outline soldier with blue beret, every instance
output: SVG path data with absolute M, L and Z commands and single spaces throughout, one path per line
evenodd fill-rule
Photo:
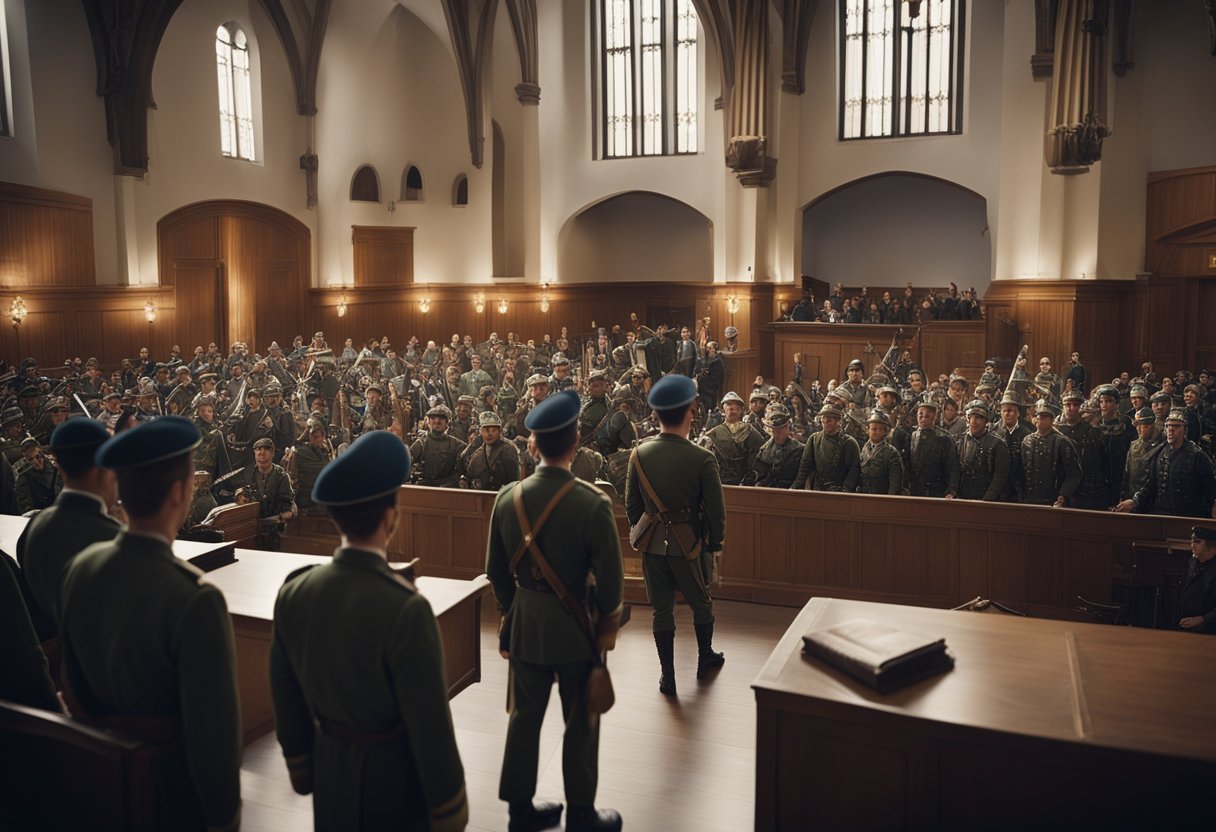
M 675 593 L 677 586 L 691 607 L 698 646 L 697 679 L 703 679 L 725 662 L 722 654 L 712 650 L 714 615 L 709 588 L 723 544 L 725 525 L 724 497 L 718 463 L 712 452 L 687 440 L 698 390 L 691 379 L 673 374 L 662 377 L 649 391 L 648 402 L 661 424 L 660 436 L 637 444 L 627 471 L 625 494 L 626 515 L 632 529 L 649 524 L 634 545 L 642 553 L 644 581 L 654 613 L 652 627 L 661 669 L 659 692 L 672 697 L 676 692 L 674 671 Z
M 544 399 L 528 412 L 525 422 L 542 460 L 533 475 L 502 488 L 495 502 L 488 537 L 486 567 L 503 620 L 500 652 L 511 662 L 510 718 L 498 796 L 509 804 L 509 830 L 545 830 L 556 824 L 564 807 L 558 802 L 534 802 L 538 769 L 539 733 L 556 677 L 566 723 L 563 744 L 563 770 L 568 808 L 565 829 L 569 832 L 621 829 L 620 814 L 594 808 L 598 779 L 599 718 L 587 710 L 587 686 L 597 655 L 614 648 L 623 602 L 623 567 L 611 500 L 591 484 L 575 478 L 569 469 L 578 445 L 579 397 L 570 389 Z M 563 598 L 569 596 L 573 605 L 589 607 L 592 620 L 577 625 Z M 564 585 L 550 585 L 546 572 Z M 539 559 L 546 561 L 551 569 L 541 569 Z M 525 538 L 524 525 L 532 530 Z
M 170 542 L 189 511 L 193 488 L 193 453 L 202 438 L 191 421 L 170 415 L 113 436 L 96 451 L 96 466 L 114 472 L 129 526 L 112 540 L 87 547 L 68 564 L 61 583 L 58 603 L 65 695 L 74 715 L 87 722 L 129 733 L 153 743 L 181 743 L 182 764 L 162 766 L 167 782 L 158 786 L 157 828 L 237 829 L 240 821 L 240 763 L 242 742 L 232 628 L 223 596 L 196 568 L 174 556 Z
M 276 601 L 269 668 L 277 737 L 285 756 L 293 788 L 300 794 L 313 794 L 315 829 L 388 828 L 442 832 L 465 829 L 468 815 L 464 776 L 451 721 L 441 639 L 433 609 L 408 576 L 390 568 L 386 548 L 398 524 L 398 488 L 408 480 L 412 460 L 400 440 L 390 432 L 374 431 L 362 436 L 317 475 L 311 499 L 326 508 L 344 537 L 331 563 L 299 569 L 287 577 Z

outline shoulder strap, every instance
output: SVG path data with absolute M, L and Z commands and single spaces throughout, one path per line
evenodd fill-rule
M 530 524 L 523 503 L 522 491 L 523 481 L 517 482 L 513 491 L 513 498 L 514 506 L 523 536 L 520 543 L 510 561 L 510 569 L 513 574 L 523 555 L 529 548 L 533 549 L 534 557 L 539 554 L 539 549 L 534 545 L 535 539 L 560 501 L 577 485 L 577 479 L 571 479 L 556 493 L 542 511 L 534 527 Z
M 639 480 L 644 490 L 660 513 L 667 513 L 667 508 L 654 489 L 643 469 L 638 452 L 638 448 L 636 446 L 631 453 L 630 463 L 636 470 L 638 474 Z
M 556 574 L 535 542 L 537 534 L 556 506 L 574 487 L 578 481 L 572 478 L 553 497 L 543 511 L 534 527 L 529 521 L 523 501 L 522 492 L 522 482 L 514 488 L 513 502 L 523 537 L 520 549 L 512 560 L 513 567 L 517 564 L 525 549 L 529 551 L 533 561 L 540 569 L 546 581 L 572 615 L 590 644 L 593 654 L 599 655 L 598 642 L 593 632 L 587 611 L 574 597 L 562 579 Z

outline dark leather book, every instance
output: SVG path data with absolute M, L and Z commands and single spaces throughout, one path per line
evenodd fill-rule
M 811 631 L 803 636 L 804 652 L 828 663 L 882 693 L 888 693 L 928 677 L 949 671 L 954 667 L 954 658 L 946 651 L 945 639 L 931 639 L 892 628 L 870 619 L 853 619 L 829 628 Z

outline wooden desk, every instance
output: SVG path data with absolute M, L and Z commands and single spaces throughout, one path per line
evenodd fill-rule
M 244 737 L 246 744 L 273 729 L 273 709 L 271 701 L 268 668 L 273 609 L 278 590 L 289 573 L 303 566 L 330 562 L 331 557 L 239 549 L 235 563 L 207 574 L 206 580 L 223 591 L 233 624 Z M 449 698 L 481 679 L 480 628 L 481 598 L 490 584 L 484 575 L 469 580 L 422 577 L 417 580 L 418 590 L 427 597 L 437 618 L 443 642 Z
M 1196 635 L 815 598 L 802 609 L 753 684 L 757 700 L 756 830 L 961 828 L 967 826 L 1018 828 L 1074 823 L 1083 828 L 1183 825 L 1183 819 L 1210 818 L 1210 785 L 1216 775 L 1216 724 L 1212 720 L 1208 694 L 1216 685 L 1216 639 Z M 802 633 L 855 618 L 869 618 L 922 635 L 943 636 L 957 663 L 955 670 L 884 697 L 801 651 Z
M 172 546 L 174 555 L 181 560 L 189 562 L 204 571 L 216 569 L 233 562 L 235 549 L 231 542 L 214 543 L 174 540 Z M 0 551 L 12 558 L 16 559 L 17 543 L 28 522 L 29 518 L 9 515 L 0 515 Z

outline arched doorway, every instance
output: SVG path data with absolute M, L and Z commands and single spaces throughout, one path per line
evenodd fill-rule
M 158 222 L 158 256 L 161 284 L 174 287 L 178 312 L 179 344 L 186 355 L 195 347 L 214 341 L 223 349 L 236 340 L 247 342 L 251 352 L 264 352 L 271 341 L 301 335 L 307 323 L 311 241 L 309 227 L 282 211 L 264 204 L 232 200 L 216 200 L 191 204 L 168 214 Z

